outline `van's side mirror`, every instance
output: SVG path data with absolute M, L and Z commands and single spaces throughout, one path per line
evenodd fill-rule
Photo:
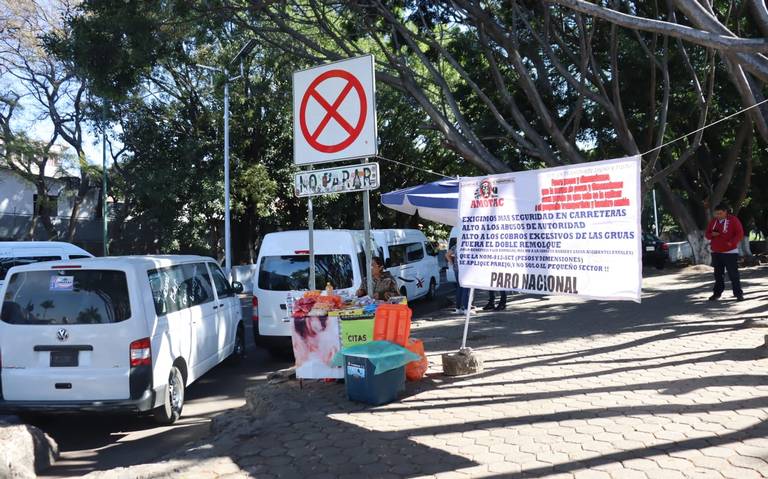
M 232 288 L 233 292 L 237 294 L 241 294 L 244 289 L 243 284 L 237 281 L 233 281 L 232 284 Z
M 390 268 L 392 267 L 392 263 L 391 258 L 387 258 L 385 261 L 385 268 Z

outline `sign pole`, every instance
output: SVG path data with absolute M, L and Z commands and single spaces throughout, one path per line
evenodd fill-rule
M 309 197 L 308 202 L 308 223 L 309 245 L 309 290 L 316 290 L 316 279 L 315 272 L 316 274 L 315 260 L 314 237 L 314 219 L 313 202 L 312 197 Z
M 373 283 L 371 263 L 372 261 L 371 240 L 370 227 L 370 190 L 366 189 L 363 195 L 363 205 L 364 227 L 365 242 L 364 242 L 366 261 L 366 276 L 367 280 L 366 289 L 368 296 L 373 297 Z M 368 163 L 368 158 L 363 160 L 363 164 Z

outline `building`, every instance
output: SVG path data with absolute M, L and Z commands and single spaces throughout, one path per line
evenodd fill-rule
M 0 166 L 0 240 L 5 241 L 36 240 L 52 239 L 37 215 L 48 211 L 59 240 L 67 240 L 69 226 L 81 179 L 64 168 L 59 162 L 64 151 L 52 155 L 45 168 L 45 179 L 48 201 L 40 201 L 36 185 L 8 166 Z M 86 194 L 78 209 L 73 243 L 96 254 L 102 252 L 102 229 L 101 184 L 99 183 Z M 37 174 L 39 170 L 34 162 L 27 163 L 30 173 Z

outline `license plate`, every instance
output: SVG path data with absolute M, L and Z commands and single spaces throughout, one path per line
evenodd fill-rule
M 648 251 L 655 251 L 655 247 L 651 246 L 646 246 L 645 250 Z
M 78 367 L 78 355 L 79 351 L 75 350 L 71 351 L 50 351 L 50 367 Z

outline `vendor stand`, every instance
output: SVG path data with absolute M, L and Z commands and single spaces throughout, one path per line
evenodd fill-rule
M 335 295 L 332 290 L 321 293 L 317 291 L 307 291 L 301 299 L 293 302 L 292 315 L 293 319 L 292 336 L 293 349 L 296 362 L 296 378 L 301 379 L 339 379 L 345 377 L 341 367 L 333 365 L 333 357 L 343 348 L 367 343 L 386 337 L 375 338 L 376 311 L 381 304 L 401 304 L 400 308 L 408 311 L 406 337 L 410 327 L 410 311 L 407 307 L 407 300 L 403 297 L 395 297 L 386 302 L 373 300 L 368 297 L 352 299 Z

